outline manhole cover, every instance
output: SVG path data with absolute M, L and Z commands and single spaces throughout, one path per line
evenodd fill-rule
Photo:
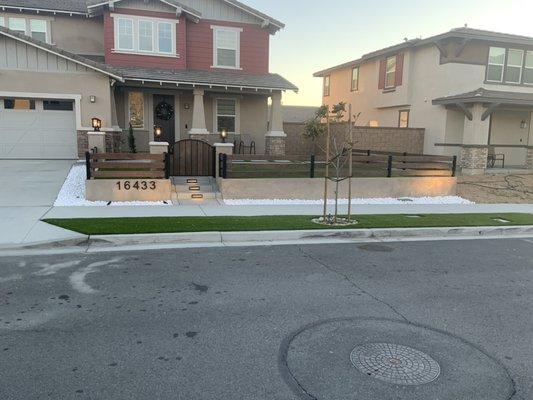
M 438 378 L 441 372 L 439 364 L 428 355 L 412 348 L 391 343 L 374 343 L 359 346 L 354 348 L 350 356 L 351 361 L 355 368 L 373 378 L 390 383 L 401 385 L 422 385 L 432 382 Z

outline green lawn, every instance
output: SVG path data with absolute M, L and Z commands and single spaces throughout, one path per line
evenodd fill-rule
M 270 216 L 248 217 L 221 217 L 157 217 L 135 218 L 106 218 L 84 219 L 47 219 L 45 222 L 74 231 L 89 235 L 131 234 L 162 233 L 230 231 L 257 231 L 330 229 L 324 226 L 313 223 L 311 216 Z M 352 229 L 375 228 L 443 227 L 495 226 L 518 225 L 533 225 L 533 214 L 432 214 L 415 217 L 406 215 L 363 215 L 355 217 L 359 223 Z M 499 222 L 494 219 L 502 219 L 510 223 Z

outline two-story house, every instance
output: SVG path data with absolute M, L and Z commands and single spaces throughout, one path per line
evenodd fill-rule
M 224 130 L 231 134 L 245 134 L 255 138 L 258 152 L 269 152 L 269 147 L 284 136 L 281 101 L 283 91 L 298 89 L 280 76 L 269 72 L 269 37 L 284 27 L 282 23 L 236 0 L 4 0 L 0 0 L 0 158 L 17 158 L 73 159 L 84 153 L 88 147 L 87 132 L 93 130 L 92 119 L 101 120 L 101 131 L 106 133 L 108 151 L 118 151 L 131 124 L 135 133 L 137 150 L 147 152 L 149 142 L 154 140 L 154 126 L 162 130 L 161 140 L 172 142 L 191 137 L 217 142 L 219 133 Z
M 314 76 L 323 78 L 323 104 L 335 104 L 341 101 L 351 103 L 354 110 L 361 113 L 359 124 L 373 126 L 426 128 L 424 151 L 429 154 L 459 155 L 464 174 L 480 173 L 486 169 L 488 156 L 505 156 L 505 166 L 527 166 L 533 169 L 533 38 L 464 28 L 459 28 L 446 33 L 425 39 L 407 40 L 400 44 L 367 54 L 356 60 L 318 72 Z

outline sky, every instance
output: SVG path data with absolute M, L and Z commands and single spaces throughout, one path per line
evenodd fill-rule
M 281 75 L 299 87 L 299 94 L 285 92 L 283 102 L 287 105 L 321 105 L 321 79 L 312 77 L 314 72 L 359 58 L 363 54 L 402 42 L 404 38 L 428 37 L 467 25 L 472 28 L 482 29 L 529 36 L 533 36 L 533 0 L 408 0 L 398 1 L 384 0 L 378 1 L 358 0 L 240 0 L 247 4 L 285 23 L 287 27 L 271 37 L 270 70 Z

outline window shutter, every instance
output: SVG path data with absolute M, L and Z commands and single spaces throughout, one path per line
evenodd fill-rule
M 401 86 L 403 82 L 403 71 L 404 59 L 404 55 L 405 54 L 401 53 L 396 56 L 396 67 L 395 82 L 395 86 Z
M 380 61 L 379 72 L 379 82 L 378 89 L 382 90 L 383 89 L 385 88 L 386 70 L 386 60 L 382 60 Z

